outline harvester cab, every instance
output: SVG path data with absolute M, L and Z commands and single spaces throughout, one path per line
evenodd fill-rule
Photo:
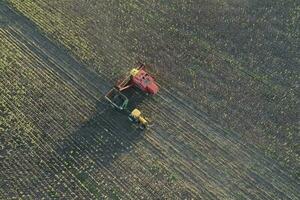
M 134 95 L 130 97 L 130 101 L 126 95 L 130 88 L 134 87 L 139 88 L 139 90 L 146 94 L 150 94 L 153 95 L 157 93 L 159 89 L 157 84 L 154 78 L 145 71 L 145 64 L 141 64 L 137 67 L 132 69 L 127 77 L 120 81 L 118 81 L 116 85 L 105 95 L 105 99 L 116 109 L 122 111 L 127 114 L 130 121 L 134 123 L 139 125 L 139 127 L 143 129 L 146 128 L 149 122 L 146 118 L 142 116 L 141 111 L 136 108 L 128 108 L 131 100 L 133 104 L 137 104 L 138 102 L 137 98 Z

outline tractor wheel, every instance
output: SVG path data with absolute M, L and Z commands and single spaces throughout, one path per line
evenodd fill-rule
M 140 124 L 139 128 L 140 130 L 144 130 L 148 127 L 144 124 Z

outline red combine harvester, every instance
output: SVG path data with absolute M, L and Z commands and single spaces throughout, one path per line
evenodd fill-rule
M 154 95 L 159 91 L 159 87 L 154 78 L 145 71 L 145 64 L 140 64 L 137 68 L 133 68 L 130 73 L 126 78 L 121 81 L 118 81 L 116 85 L 104 96 L 110 103 L 114 107 L 128 114 L 131 121 L 140 125 L 140 128 L 144 129 L 149 124 L 148 120 L 141 115 L 141 111 L 135 108 L 130 112 L 127 108 L 129 101 L 128 97 L 123 93 L 129 89 L 133 87 L 137 87 L 143 92 L 147 94 Z
M 122 91 L 133 86 L 135 86 L 139 88 L 144 92 L 153 95 L 157 93 L 159 89 L 157 83 L 156 83 L 154 78 L 148 74 L 145 70 L 145 66 L 146 65 L 142 64 L 137 68 L 133 68 L 130 72 L 130 75 L 122 81 L 117 84 L 116 86 L 120 92 L 121 91 Z

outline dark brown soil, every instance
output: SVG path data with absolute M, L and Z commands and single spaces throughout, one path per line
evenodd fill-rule
M 28 91 L 23 100 L 15 99 L 16 95 L 5 90 L 1 97 L 3 104 L 17 119 L 13 124 L 29 123 L 31 128 L 17 129 L 4 127 L 0 139 L 3 143 L 0 150 L 1 162 L 0 196 L 4 199 L 17 198 L 143 199 L 299 199 L 299 188 L 297 150 L 297 107 L 300 95 L 296 92 L 298 68 L 293 67 L 299 62 L 295 57 L 296 46 L 285 41 L 287 52 L 278 47 L 282 44 L 280 38 L 266 37 L 259 38 L 259 34 L 286 28 L 280 19 L 266 28 L 263 8 L 269 8 L 272 1 L 250 3 L 243 5 L 232 2 L 223 6 L 205 1 L 182 4 L 177 0 L 170 5 L 145 1 L 118 4 L 114 1 L 66 3 L 62 6 L 56 1 L 37 1 L 45 11 L 59 13 L 70 19 L 70 23 L 75 23 L 71 17 L 83 17 L 87 19 L 81 35 L 94 44 L 93 50 L 103 61 L 89 59 L 81 61 L 76 51 L 63 46 L 53 39 L 59 32 L 48 35 L 42 32 L 39 27 L 4 4 L 0 4 L 0 32 L 3 39 L 0 43 L 10 49 L 13 54 L 0 53 L 2 60 L 6 60 L 7 66 L 3 65 L 3 85 L 11 89 L 15 80 Z M 138 58 L 149 63 L 161 86 L 159 94 L 153 97 L 143 97 L 137 106 L 154 122 L 145 133 L 135 128 L 125 116 L 110 107 L 103 97 L 123 72 L 128 71 Z M 286 74 L 278 77 L 282 69 L 278 66 L 267 67 L 268 58 L 285 64 Z M 255 44 L 264 47 L 255 49 L 246 41 L 254 35 Z M 278 3 L 273 5 L 270 12 L 276 12 L 282 5 Z M 299 41 L 282 33 L 283 40 Z M 284 53 L 275 53 L 274 46 L 280 51 Z M 248 54 L 253 59 L 249 65 Z M 290 153 L 289 161 L 283 160 Z M 249 23 L 254 23 L 254 29 Z M 287 129 L 291 136 L 287 136 Z

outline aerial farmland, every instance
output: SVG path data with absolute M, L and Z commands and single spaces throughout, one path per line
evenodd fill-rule
M 300 199 L 300 52 L 300 2 L 296 0 L 142 0 L 0 0 L 0 199 L 202 199 L 206 200 L 225 199 L 263 199 L 268 200 L 284 199 L 295 200 Z M 154 85 L 151 91 L 133 84 L 132 78 L 143 69 Z M 121 106 L 114 106 L 108 97 L 113 88 L 124 95 L 123 88 L 130 91 Z

